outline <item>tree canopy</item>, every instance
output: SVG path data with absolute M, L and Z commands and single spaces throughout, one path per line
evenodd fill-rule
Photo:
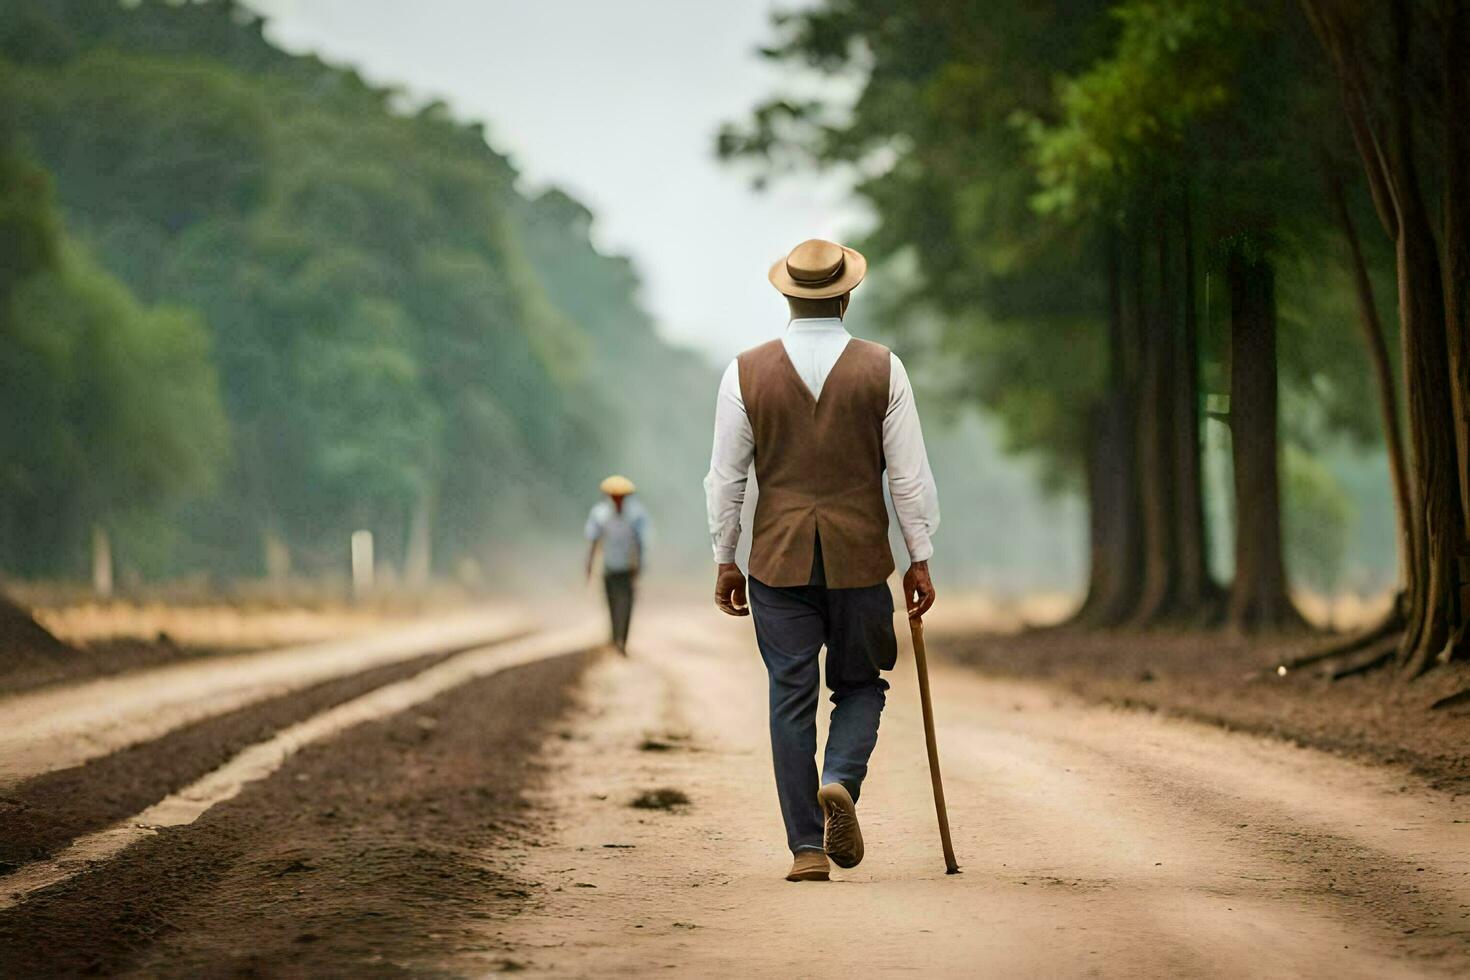
M 260 572 L 265 541 L 287 544 L 298 569 L 341 568 L 349 531 L 369 527 L 394 562 L 409 549 L 416 514 L 429 529 L 438 567 L 494 566 L 538 524 L 566 524 L 611 469 L 632 471 L 651 496 L 671 501 L 670 521 L 686 517 L 669 493 L 703 420 L 683 414 L 660 421 L 670 444 L 658 471 L 648 447 L 629 433 L 650 407 L 629 380 L 678 367 L 674 385 L 708 380 L 700 362 L 662 342 L 636 300 L 637 280 L 625 259 L 598 254 L 589 242 L 587 211 L 559 191 L 528 199 L 511 164 L 488 145 L 482 127 L 456 121 L 441 103 L 410 107 L 400 93 L 366 84 L 355 72 L 278 50 L 264 37 L 262 20 L 233 2 L 102 4 L 57 0 L 23 0 L 0 34 L 4 98 L 30 151 L 53 175 L 61 214 L 78 240 L 73 278 L 106 270 L 158 313 L 140 314 L 163 345 L 217 373 L 225 424 L 191 408 L 182 389 L 169 408 L 195 420 L 198 442 L 227 447 L 211 488 L 183 476 L 207 468 L 195 456 L 111 433 L 87 436 L 85 456 L 137 453 L 137 466 L 172 473 L 196 491 L 182 501 L 135 493 L 125 479 L 115 486 L 137 508 L 172 506 L 179 544 L 152 572 L 198 567 L 235 575 Z M 121 293 L 98 286 L 84 292 L 112 312 L 32 314 L 39 334 L 99 334 L 76 346 L 102 356 L 108 344 L 127 344 Z M 3 556 L 11 567 L 45 571 L 57 552 L 35 546 Z M 136 362 L 140 369 L 171 378 L 179 361 Z M 202 399 L 207 388 L 173 379 Z
M 1010 448 L 1039 455 L 1054 486 L 1085 487 L 1093 504 L 1093 594 L 1116 593 L 1087 610 L 1100 623 L 1210 620 L 1224 613 L 1248 629 L 1292 621 L 1279 554 L 1319 583 L 1337 573 L 1347 510 L 1336 476 L 1315 457 L 1382 439 L 1382 414 L 1354 321 L 1356 300 L 1325 176 L 1340 176 L 1352 150 L 1328 73 L 1297 5 L 1175 0 L 967 4 L 826 0 L 774 17 L 766 56 L 798 73 L 841 79 L 856 97 L 778 95 L 720 132 L 718 150 L 729 159 L 754 159 L 762 181 L 803 166 L 852 172 L 878 221 L 864 243 L 888 285 L 888 326 L 901 333 L 920 322 L 945 382 L 1001 418 Z M 1228 605 L 1212 584 L 1206 520 L 1203 421 L 1215 417 L 1234 430 L 1234 485 L 1211 488 L 1234 497 L 1223 572 L 1236 578 Z M 1387 283 L 1388 250 L 1370 241 L 1364 252 L 1371 281 Z M 1372 213 L 1361 186 L 1348 185 L 1345 210 L 1359 223 Z M 1279 514 L 1284 481 L 1287 521 L 1241 527 L 1234 517 Z M 1277 430 L 1287 445 L 1284 479 L 1277 476 Z M 1263 377 L 1253 393 L 1233 383 Z M 1274 404 L 1279 369 L 1284 411 Z M 1111 567 L 1118 584 L 1096 578 Z

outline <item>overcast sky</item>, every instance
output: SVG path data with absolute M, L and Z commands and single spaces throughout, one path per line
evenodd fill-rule
M 289 50 L 314 50 L 331 62 L 356 64 L 373 81 L 400 85 L 415 96 L 443 98 L 462 119 L 484 121 L 492 146 L 514 159 L 529 191 L 553 184 L 570 191 L 595 213 L 594 235 L 601 250 L 631 255 L 644 281 L 643 301 L 667 337 L 700 347 L 719 359 L 776 335 L 785 324 L 785 306 L 764 277 L 771 262 L 805 237 L 836 237 L 861 226 L 861 213 L 838 178 L 785 180 L 763 194 L 751 190 L 747 177 L 715 161 L 712 146 L 717 129 L 781 87 L 781 73 L 753 53 L 758 44 L 770 41 L 769 12 L 797 0 L 395 0 L 250 0 L 271 21 L 270 36 Z

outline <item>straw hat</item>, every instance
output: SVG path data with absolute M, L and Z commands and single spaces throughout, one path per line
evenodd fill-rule
M 770 281 L 783 295 L 794 297 L 820 299 L 838 297 L 848 292 L 861 282 L 866 272 L 866 260 L 860 253 L 853 249 L 825 240 L 811 239 L 799 244 L 783 259 L 778 261 L 772 266 L 768 275 Z
M 621 475 L 612 475 L 603 480 L 600 485 L 601 492 L 609 496 L 627 496 L 635 492 L 636 488 L 632 481 Z

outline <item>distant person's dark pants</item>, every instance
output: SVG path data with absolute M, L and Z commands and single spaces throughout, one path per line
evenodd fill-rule
M 817 796 L 819 784 L 816 766 L 816 714 L 819 684 L 818 653 L 826 646 L 826 681 L 833 706 L 820 784 L 840 781 L 857 800 L 875 742 L 888 685 L 879 672 L 893 668 L 898 653 L 893 625 L 893 600 L 886 582 L 864 588 L 827 589 L 818 541 L 811 581 L 802 587 L 770 587 L 751 577 L 749 597 L 758 643 L 770 679 L 770 731 L 778 796 L 791 850 L 823 849 L 824 818 Z
M 626 649 L 634 597 L 634 575 L 630 572 L 608 572 L 603 575 L 610 617 L 612 642 L 620 651 Z

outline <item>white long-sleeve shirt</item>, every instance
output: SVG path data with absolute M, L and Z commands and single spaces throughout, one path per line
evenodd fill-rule
M 931 537 L 940 521 L 937 492 L 927 456 L 913 392 L 905 369 L 897 355 L 891 355 L 889 401 L 883 424 L 883 447 L 890 495 L 911 562 L 929 560 L 933 551 Z M 740 392 L 738 361 L 732 361 L 722 377 L 717 402 L 711 465 L 704 482 L 709 526 L 716 563 L 733 563 L 741 529 L 740 521 L 748 476 L 754 454 L 754 435 Z M 795 369 L 815 397 L 819 397 L 825 380 L 851 338 L 840 318 L 791 320 L 782 343 Z

